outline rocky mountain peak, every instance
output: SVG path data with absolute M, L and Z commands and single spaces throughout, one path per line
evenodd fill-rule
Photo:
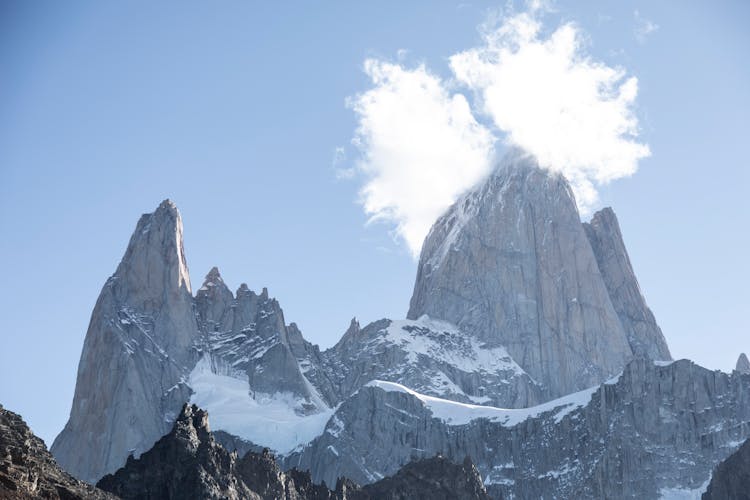
M 141 216 L 122 259 L 112 277 L 105 283 L 92 313 L 81 357 L 70 419 L 50 449 L 64 468 L 84 480 L 92 481 L 118 468 L 132 450 L 138 454 L 150 448 L 156 438 L 167 432 L 180 407 L 189 397 L 189 389 L 184 383 L 197 358 L 194 348 L 199 336 L 187 264 L 183 247 L 183 227 L 179 212 L 171 201 L 165 199 L 154 212 Z
M 184 287 L 187 292 L 191 293 L 191 287 L 188 269 L 183 246 L 183 225 L 179 210 L 170 200 L 165 200 L 151 213 L 142 215 L 131 238 L 123 258 L 114 275 L 120 279 L 141 286 L 148 284 L 157 294 L 164 286 Z
M 185 403 L 179 415 L 175 421 L 172 432 L 177 439 L 187 443 L 197 448 L 197 446 L 201 441 L 213 439 L 210 430 L 208 417 L 208 413 L 194 405 Z
M 219 267 L 213 266 L 207 274 L 205 278 L 204 284 L 214 283 L 215 284 L 220 283 L 224 283 L 218 268 Z
M 546 387 L 551 398 L 591 386 L 618 372 L 633 354 L 625 332 L 610 299 L 595 256 L 582 225 L 571 187 L 562 175 L 540 168 L 532 157 L 514 149 L 486 180 L 461 198 L 434 224 L 423 245 L 408 316 L 413 321 L 424 315 L 452 323 L 468 334 L 476 336 L 491 346 L 504 346 L 515 362 L 535 380 Z
M 657 360 L 672 360 L 671 356 L 665 339 L 642 293 L 625 246 L 617 216 L 609 206 L 595 213 L 590 222 L 582 225 L 596 257 L 598 267 L 608 291 L 612 303 L 628 338 L 629 343 L 634 355 Z
M 750 374 L 750 362 L 747 357 L 745 353 L 741 353 L 738 359 L 736 366 L 736 370 L 741 373 L 745 373 Z

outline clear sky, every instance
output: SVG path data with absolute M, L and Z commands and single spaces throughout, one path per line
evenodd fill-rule
M 368 90 L 373 84 L 363 69 L 366 59 L 394 62 L 413 69 L 423 62 L 432 74 L 450 80 L 449 57 L 483 43 L 478 29 L 502 4 L 490 2 L 270 2 L 3 2 L 0 6 L 0 260 L 5 274 L 0 293 L 0 403 L 23 416 L 49 444 L 68 418 L 77 365 L 90 314 L 102 285 L 118 264 L 140 213 L 153 211 L 164 197 L 177 202 L 185 226 L 185 245 L 194 290 L 214 264 L 234 290 L 244 281 L 254 290 L 266 286 L 283 306 L 287 321 L 297 321 L 306 337 L 325 348 L 336 342 L 354 315 L 363 323 L 383 317 L 405 316 L 416 270 L 415 258 L 391 221 L 370 224 L 360 202 L 361 172 L 349 179 L 342 171 L 356 166 L 362 152 L 351 144 L 359 118 L 345 100 Z M 687 357 L 709 368 L 731 370 L 740 351 L 750 351 L 749 178 L 747 147 L 750 129 L 750 2 L 631 1 L 555 2 L 554 11 L 543 16 L 546 31 L 572 20 L 585 38 L 586 55 L 638 78 L 639 92 L 633 108 L 639 120 L 639 142 L 649 145 L 651 156 L 640 160 L 638 172 L 600 188 L 598 206 L 613 205 L 643 290 L 676 358 Z

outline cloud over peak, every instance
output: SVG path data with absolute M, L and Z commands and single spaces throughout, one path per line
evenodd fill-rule
M 353 143 L 362 151 L 358 167 L 367 180 L 360 193 L 365 212 L 374 220 L 383 219 L 395 222 L 397 233 L 403 238 L 414 255 L 418 254 L 427 231 L 439 214 L 446 210 L 457 197 L 488 173 L 494 138 L 487 128 L 476 122 L 465 96 L 449 91 L 442 80 L 428 71 L 423 65 L 411 69 L 370 58 L 363 67 L 374 85 L 371 89 L 350 99 L 349 105 L 357 115 L 359 123 Z
M 582 212 L 588 212 L 597 202 L 596 186 L 635 173 L 640 159 L 650 155 L 648 146 L 637 141 L 638 122 L 633 110 L 638 89 L 637 79 L 588 56 L 579 26 L 566 22 L 544 37 L 538 7 L 525 12 L 508 15 L 491 27 L 484 27 L 480 46 L 456 53 L 449 58 L 453 79 L 452 86 L 422 65 L 412 69 L 396 64 L 373 59 L 365 61 L 365 70 L 371 80 L 372 88 L 348 100 L 359 121 L 354 141 L 362 154 L 357 167 L 366 180 L 361 192 L 363 207 L 372 218 L 392 221 L 414 255 L 418 254 L 423 240 L 433 222 L 461 194 L 482 179 L 490 170 L 496 141 L 523 148 L 534 155 L 543 167 L 563 173 L 570 181 Z M 474 97 L 474 108 L 463 94 L 456 92 L 456 84 Z M 491 130 L 475 117 L 487 118 L 495 128 Z

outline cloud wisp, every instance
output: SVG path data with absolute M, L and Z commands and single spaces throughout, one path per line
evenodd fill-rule
M 439 214 L 446 210 L 455 199 L 489 172 L 494 138 L 488 129 L 477 122 L 465 97 L 460 94 L 452 94 L 440 78 L 430 73 L 423 65 L 410 70 L 396 64 L 371 59 L 365 62 L 365 70 L 373 84 L 373 88 L 349 100 L 349 105 L 357 115 L 359 123 L 353 142 L 363 154 L 357 166 L 367 179 L 360 193 L 365 212 L 374 220 L 387 220 L 396 223 L 396 232 L 404 239 L 413 255 L 418 254 L 427 231 Z
M 498 141 L 523 148 L 534 155 L 542 167 L 565 174 L 573 187 L 581 212 L 587 212 L 597 204 L 597 186 L 635 173 L 639 160 L 650 155 L 648 146 L 637 141 L 638 123 L 634 109 L 639 84 L 634 76 L 628 77 L 624 70 L 594 60 L 588 55 L 580 28 L 575 23 L 564 23 L 548 35 L 542 35 L 541 8 L 532 6 L 529 11 L 508 15 L 490 27 L 484 27 L 480 46 L 456 53 L 449 58 L 452 79 L 447 81 L 428 71 L 423 65 L 410 69 L 400 64 L 371 59 L 364 64 L 373 87 L 348 101 L 359 120 L 354 142 L 362 155 L 356 167 L 366 180 L 360 194 L 363 206 L 372 219 L 392 221 L 414 256 L 418 255 L 423 240 L 433 222 L 458 197 L 488 174 L 492 165 L 495 145 Z M 459 92 L 463 88 L 473 97 L 473 105 Z M 488 120 L 493 128 L 483 125 L 477 117 Z
M 638 10 L 634 10 L 634 17 L 636 25 L 634 32 L 637 41 L 641 44 L 645 44 L 649 36 L 660 28 L 657 24 L 641 15 Z

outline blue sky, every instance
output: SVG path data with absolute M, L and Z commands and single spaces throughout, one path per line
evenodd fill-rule
M 326 348 L 336 342 L 354 315 L 362 322 L 405 315 L 417 266 L 390 222 L 370 223 L 358 200 L 363 178 L 341 179 L 337 170 L 355 165 L 360 152 L 351 145 L 358 119 L 345 100 L 372 87 L 362 65 L 369 57 L 413 67 L 423 63 L 440 78 L 450 78 L 449 56 L 481 44 L 478 28 L 503 2 L 349 2 L 280 4 L 240 2 L 17 2 L 0 6 L 0 242 L 0 257 L 5 273 L 0 299 L 4 324 L 0 354 L 0 403 L 23 416 L 49 444 L 67 419 L 74 388 L 76 368 L 91 311 L 103 283 L 115 269 L 140 214 L 154 209 L 164 197 L 175 201 L 183 214 L 186 250 L 194 289 L 215 264 L 233 289 L 245 282 L 256 291 L 265 286 L 280 300 L 287 320 L 297 322 L 308 339 Z M 586 53 L 607 65 L 620 66 L 638 78 L 639 91 L 635 106 L 641 132 L 638 140 L 649 145 L 652 155 L 640 161 L 638 173 L 600 188 L 598 206 L 614 206 L 642 288 L 666 336 L 674 357 L 687 357 L 707 367 L 730 370 L 740 351 L 750 351 L 748 193 L 750 182 L 746 146 L 750 131 L 750 4 L 743 2 L 560 2 L 544 17 L 545 29 L 554 30 L 562 22 L 575 21 L 586 38 Z M 335 148 L 344 147 L 346 158 L 334 165 Z M 659 27 L 638 37 L 646 21 Z

